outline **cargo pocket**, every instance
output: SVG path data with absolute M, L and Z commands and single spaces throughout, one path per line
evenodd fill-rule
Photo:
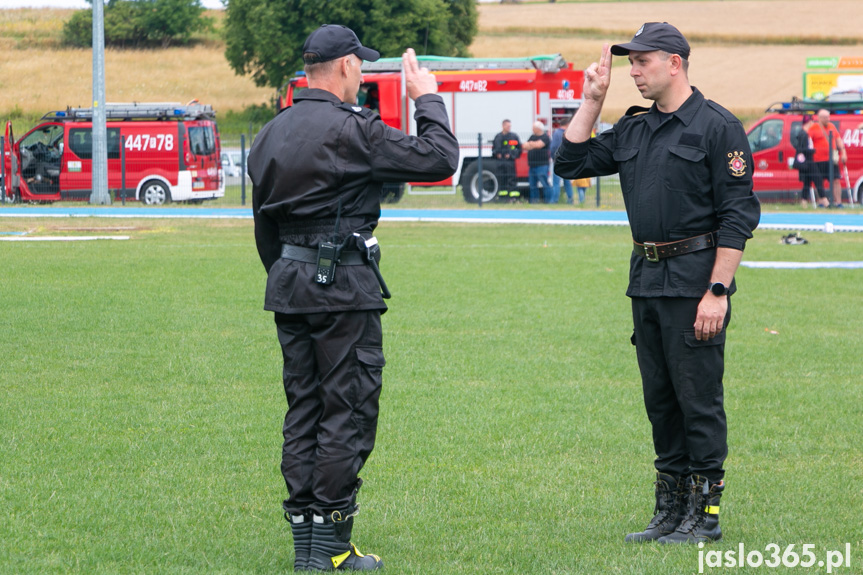
M 382 348 L 376 347 L 363 347 L 357 346 L 356 351 L 359 369 L 356 385 L 356 392 L 354 400 L 354 415 L 358 426 L 365 429 L 373 428 L 376 424 L 379 408 L 379 401 L 382 385 L 382 369 L 386 364 Z
M 722 392 L 722 382 L 724 366 L 723 360 L 726 332 L 725 328 L 713 338 L 706 340 L 697 340 L 695 336 L 695 329 L 684 331 L 683 335 L 685 344 L 680 351 L 681 355 L 679 363 L 679 379 L 684 397 L 691 398 L 714 396 Z

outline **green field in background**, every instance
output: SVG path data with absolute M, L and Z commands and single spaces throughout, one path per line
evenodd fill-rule
M 199 574 L 282 573 L 292 567 L 292 545 L 280 506 L 286 490 L 278 468 L 284 403 L 279 352 L 271 315 L 262 310 L 265 276 L 254 250 L 251 221 L 40 219 L 0 218 L 0 232 L 31 230 L 39 235 L 130 235 L 130 241 L 0 242 L 0 366 L 0 573 Z M 630 240 L 627 228 L 524 225 L 473 225 L 383 222 L 377 231 L 383 248 L 382 270 L 394 295 L 383 318 L 386 362 L 377 448 L 366 465 L 354 538 L 361 550 L 382 555 L 388 573 L 636 574 L 673 575 L 698 572 L 698 548 L 623 544 L 625 533 L 644 528 L 653 508 L 652 449 L 635 357 L 626 288 Z M 728 338 L 725 385 L 730 447 L 721 521 L 726 538 L 712 550 L 765 550 L 767 545 L 812 544 L 818 559 L 851 543 L 851 567 L 834 573 L 863 573 L 863 538 L 860 531 L 863 485 L 861 349 L 862 271 L 740 269 Z M 758 231 L 744 253 L 747 260 L 825 261 L 858 259 L 860 234 L 805 233 L 809 246 L 780 245 L 780 231 Z M 705 573 L 787 571 L 760 569 L 705 568 Z M 825 573 L 823 567 L 786 572 Z

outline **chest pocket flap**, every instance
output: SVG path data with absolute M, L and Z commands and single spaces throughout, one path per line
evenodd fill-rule
M 618 163 L 627 161 L 633 159 L 637 155 L 639 150 L 636 146 L 631 148 L 615 148 L 613 151 L 613 159 Z
M 672 145 L 668 147 L 670 154 L 691 162 L 700 162 L 706 157 L 706 151 L 698 148 L 682 145 Z

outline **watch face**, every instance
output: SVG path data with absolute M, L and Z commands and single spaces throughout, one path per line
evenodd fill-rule
M 711 284 L 710 288 L 713 294 L 717 296 L 727 295 L 728 288 L 723 284 L 719 282 Z

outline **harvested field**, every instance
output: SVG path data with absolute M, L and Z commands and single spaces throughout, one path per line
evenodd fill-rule
M 827 41 L 838 38 L 860 39 L 863 26 L 863 16 L 859 0 L 712 0 L 708 1 L 580 2 L 508 4 L 485 4 L 480 6 L 480 27 L 483 32 L 499 31 L 511 28 L 542 30 L 553 28 L 592 29 L 620 32 L 615 41 L 628 40 L 641 24 L 647 21 L 666 21 L 675 25 L 688 37 L 714 36 L 718 39 L 745 39 L 762 43 L 796 41 L 804 39 Z
M 708 97 L 720 103 L 745 119 L 755 119 L 769 104 L 803 94 L 802 76 L 807 57 L 863 57 L 863 15 L 858 0 L 826 0 L 814 3 L 807 0 L 757 1 L 734 1 L 680 2 L 618 2 L 505 4 L 480 6 L 480 33 L 471 48 L 475 56 L 503 56 L 512 57 L 559 52 L 578 68 L 584 68 L 598 58 L 603 42 L 615 43 L 628 41 L 644 21 L 668 21 L 674 24 L 689 38 L 692 45 L 690 80 Z M 612 82 L 605 108 L 605 119 L 610 121 L 631 105 L 645 102 L 632 84 L 624 58 L 615 58 Z M 825 18 L 823 14 L 846 14 L 845 18 Z
M 273 96 L 274 90 L 256 87 L 249 78 L 237 76 L 230 69 L 224 57 L 223 50 L 204 46 L 190 48 L 174 48 L 167 50 L 106 50 L 106 87 L 107 101 L 125 102 L 132 101 L 187 101 L 196 98 L 221 110 L 229 109 L 240 110 L 249 105 L 266 102 Z M 17 105 L 23 110 L 47 111 L 78 105 L 87 106 L 92 97 L 92 63 L 90 50 L 58 49 L 52 50 L 28 49 L 5 51 L 0 56 L 0 110 L 11 110 Z
M 691 81 L 707 95 L 745 119 L 754 119 L 771 103 L 802 95 L 802 75 L 807 57 L 863 57 L 863 13 L 857 0 L 716 0 L 706 1 L 622 2 L 571 2 L 480 5 L 480 32 L 471 48 L 474 57 L 508 57 L 560 52 L 578 68 L 584 68 L 597 58 L 603 42 L 626 42 L 644 21 L 666 20 L 675 24 L 688 36 L 693 46 Z M 0 10 L 0 115 L 15 110 L 37 114 L 71 105 L 86 105 L 91 97 L 91 63 L 89 50 L 57 49 L 62 23 L 72 12 L 57 10 Z M 108 101 L 184 101 L 196 98 L 222 111 L 268 102 L 274 90 L 256 87 L 249 78 L 236 76 L 224 59 L 224 46 L 215 36 L 195 47 L 163 50 L 108 50 L 105 57 Z M 624 58 L 617 58 L 605 114 L 610 120 L 631 105 L 643 102 L 628 76 Z

